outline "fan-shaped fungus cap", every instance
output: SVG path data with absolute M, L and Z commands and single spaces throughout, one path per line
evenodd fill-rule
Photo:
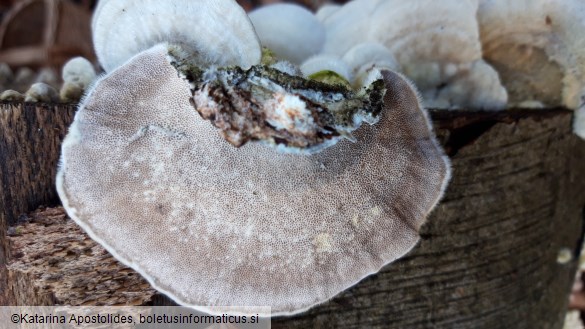
M 385 47 L 378 43 L 369 42 L 357 44 L 344 54 L 343 59 L 351 69 L 352 83 L 355 87 L 369 84 L 368 78 L 371 74 L 372 69 L 382 70 L 399 71 L 399 65 L 390 51 Z
M 544 106 L 554 106 L 563 105 L 576 110 L 581 104 L 581 97 L 585 92 L 585 38 L 583 32 L 585 28 L 585 2 L 578 0 L 518 0 L 514 1 L 496 0 L 481 0 L 478 13 L 478 17 L 484 54 L 484 58 L 496 68 L 510 94 L 510 101 L 514 104 L 538 101 Z
M 190 84 L 176 73 L 164 46 L 157 46 L 138 55 L 96 83 L 81 105 L 62 147 L 62 156 L 57 181 L 58 192 L 69 215 L 118 259 L 137 270 L 155 287 L 181 304 L 205 311 L 215 305 L 272 306 L 272 315 L 295 314 L 327 300 L 409 251 L 419 240 L 418 232 L 426 217 L 442 195 L 449 176 L 449 164 L 432 133 L 427 116 L 410 84 L 397 73 L 383 71 L 385 85 L 384 108 L 377 124 L 361 126 L 355 133 L 357 143 L 344 140 L 314 155 L 282 154 L 260 143 L 249 143 L 237 148 L 226 142 L 209 122 L 201 118 L 190 103 Z
M 247 68 L 260 62 L 261 49 L 252 24 L 243 9 L 233 0 L 192 0 L 188 1 L 174 0 L 159 1 L 155 0 L 146 0 L 140 1 L 122 0 L 106 1 L 102 0 L 96 9 L 92 22 L 93 41 L 98 59 L 105 71 L 108 72 L 119 66 L 136 54 L 162 42 L 179 45 L 189 53 L 194 54 L 193 63 L 203 66 L 214 64 L 222 66 L 236 65 Z
M 309 57 L 319 53 L 325 41 L 325 29 L 312 12 L 298 5 L 281 3 L 261 7 L 249 13 L 250 18 L 262 45 L 273 51 L 279 58 L 284 59 L 296 64 L 300 64 Z

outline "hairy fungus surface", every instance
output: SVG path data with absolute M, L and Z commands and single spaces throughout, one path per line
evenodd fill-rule
M 427 116 L 410 84 L 397 73 L 383 71 L 385 93 L 377 124 L 362 124 L 354 133 L 355 143 L 345 139 L 312 155 L 281 153 L 261 143 L 248 143 L 237 148 L 224 140 L 213 125 L 196 111 L 191 103 L 193 85 L 181 77 L 170 62 L 166 46 L 157 46 L 138 55 L 97 82 L 82 103 L 63 145 L 57 185 L 59 194 L 69 215 L 119 260 L 137 270 L 156 288 L 182 304 L 205 311 L 216 305 L 272 306 L 272 315 L 295 314 L 327 300 L 409 251 L 418 242 L 418 230 L 443 193 L 450 172 L 448 162 L 433 136 Z

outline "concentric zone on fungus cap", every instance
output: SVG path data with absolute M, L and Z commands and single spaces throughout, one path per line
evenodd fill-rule
M 58 191 L 70 216 L 118 259 L 137 270 L 155 287 L 181 304 L 213 313 L 208 306 L 272 306 L 272 315 L 295 314 L 327 300 L 409 251 L 417 242 L 419 228 L 442 194 L 449 176 L 448 161 L 434 139 L 426 116 L 409 84 L 397 74 L 386 71 L 383 75 L 388 88 L 380 121 L 374 125 L 365 124 L 355 132 L 356 144 L 345 140 L 315 155 L 281 154 L 264 145 L 251 142 L 237 149 L 224 140 L 210 123 L 202 119 L 190 104 L 189 85 L 168 62 L 165 47 L 157 46 L 140 54 L 98 82 L 80 107 L 62 149 L 62 161 L 58 176 Z

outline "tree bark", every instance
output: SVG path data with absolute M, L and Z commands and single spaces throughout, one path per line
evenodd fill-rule
M 433 212 L 421 232 L 421 242 L 405 257 L 393 263 L 327 302 L 299 316 L 274 318 L 272 324 L 273 328 L 497 328 L 561 328 L 583 238 L 583 207 L 585 203 L 585 143 L 571 133 L 571 111 L 549 110 L 490 112 L 432 112 L 436 133 L 452 160 L 453 177 L 443 201 Z M 21 216 L 18 226 L 9 229 L 10 237 L 0 236 L 8 254 L 0 256 L 4 269 L 0 284 L 3 304 L 70 305 L 159 305 L 171 302 L 158 294 L 136 273 L 120 264 L 89 238 L 58 208 L 49 208 Z M 20 214 L 31 211 L 40 204 L 50 205 L 55 203 L 54 181 L 55 165 L 58 158 L 58 145 L 72 116 L 73 106 L 40 107 L 16 105 L 3 105 L 0 126 L 4 139 L 0 141 L 0 180 L 2 187 L 0 202 L 4 209 L 0 225 L 14 225 Z

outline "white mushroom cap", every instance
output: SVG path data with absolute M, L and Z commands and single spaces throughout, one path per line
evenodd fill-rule
M 243 9 L 233 0 L 167 0 L 163 1 L 153 0 L 134 1 L 128 0 L 105 1 L 101 0 L 93 17 L 92 26 L 93 39 L 97 56 L 103 68 L 108 72 L 119 66 L 136 54 L 162 42 L 179 45 L 188 52 L 196 55 L 195 63 L 201 66 L 214 64 L 221 66 L 236 65 L 247 68 L 260 62 L 261 49 L 252 25 Z
M 507 101 L 507 94 L 503 87 L 496 72 L 487 64 L 481 61 L 481 45 L 479 41 L 479 33 L 476 15 L 478 4 L 477 0 L 465 1 L 450 0 L 438 2 L 430 0 L 410 1 L 390 0 L 379 6 L 370 19 L 375 27 L 369 32 L 370 39 L 385 45 L 396 58 L 406 76 L 412 79 L 420 89 L 427 106 L 443 108 L 462 108 L 499 109 L 504 108 Z
M 14 79 L 14 74 L 12 70 L 8 64 L 4 63 L 0 63 L 0 88 L 4 89 L 12 83 Z
M 326 42 L 323 46 L 322 53 L 336 55 L 341 57 L 350 49 L 357 44 L 362 42 L 369 41 L 368 36 L 371 26 L 374 22 L 370 20 L 372 14 L 379 5 L 383 4 L 383 0 L 354 0 L 347 3 L 340 8 L 323 18 L 322 22 L 325 27 L 327 36 Z
M 35 82 L 41 82 L 52 86 L 59 85 L 60 81 L 57 71 L 52 68 L 48 67 L 45 67 L 40 69 L 36 75 L 34 83 Z
M 494 0 L 481 0 L 478 14 L 484 57 L 496 67 L 510 93 L 512 102 L 539 101 L 549 106 L 564 105 L 573 109 L 578 108 L 585 86 L 585 38 L 583 34 L 585 27 L 585 2 L 578 0 L 518 0 L 514 1 Z
M 369 84 L 367 81 L 372 69 L 398 71 L 400 71 L 398 63 L 390 51 L 381 44 L 372 42 L 368 42 L 358 44 L 351 48 L 343 57 L 343 61 L 346 62 L 351 70 L 352 82 L 353 86 L 360 86 Z
M 15 102 L 19 101 L 24 101 L 25 98 L 26 97 L 17 91 L 13 90 L 4 90 L 0 95 L 0 100 L 5 101 L 11 101 Z
M 295 64 L 299 64 L 311 56 L 319 53 L 325 40 L 325 28 L 312 12 L 298 5 L 296 4 L 274 4 L 261 7 L 249 13 L 249 16 L 260 39 L 261 44 L 275 53 L 277 57 L 287 60 Z
M 431 89 L 432 95 L 423 95 L 424 98 L 428 100 L 425 106 L 439 108 L 468 108 L 487 110 L 501 110 L 506 108 L 508 98 L 506 89 L 501 84 L 497 72 L 482 59 L 472 63 L 469 68 L 458 71 L 457 75 L 448 80 L 444 87 L 437 90 Z
M 259 143 L 249 143 L 237 149 L 220 137 L 212 125 L 200 117 L 190 104 L 190 86 L 169 63 L 166 46 L 158 46 L 140 54 L 96 83 L 81 105 L 62 147 L 61 165 L 57 177 L 57 188 L 64 206 L 70 216 L 119 260 L 137 270 L 155 287 L 181 304 L 205 311 L 214 305 L 272 306 L 272 315 L 294 314 L 327 300 L 409 251 L 419 241 L 418 231 L 444 191 L 449 175 L 448 159 L 444 156 L 433 135 L 425 112 L 408 82 L 396 73 L 383 72 L 387 91 L 384 98 L 385 108 L 377 125 L 361 125 L 356 132 L 357 142 L 342 141 L 314 156 L 282 154 Z
M 318 20 L 322 22 L 323 21 L 328 17 L 341 8 L 342 6 L 338 4 L 334 4 L 327 3 L 323 5 L 317 10 L 317 11 L 315 15 Z
M 317 55 L 310 58 L 303 62 L 300 68 L 301 71 L 306 78 L 317 73 L 325 71 L 330 71 L 335 73 L 340 76 L 344 79 L 349 81 L 351 76 L 350 69 L 347 63 L 337 56 L 329 55 L 321 54 L 323 55 Z
M 64 82 L 75 82 L 84 88 L 88 86 L 96 77 L 96 73 L 92 63 L 88 60 L 82 57 L 76 57 L 71 59 L 63 66 L 62 71 L 62 78 Z
M 477 0 L 444 0 L 439 2 L 432 0 L 404 1 L 399 0 L 386 0 L 373 10 L 369 19 L 371 26 L 368 36 L 370 40 L 383 44 L 392 52 L 400 64 L 414 62 L 465 63 L 471 62 L 481 58 L 481 48 L 476 14 L 478 6 Z
M 29 89 L 24 94 L 25 98 L 25 102 L 41 102 L 50 103 L 58 101 L 59 97 L 57 90 L 53 87 L 47 84 L 42 82 L 32 84 Z
M 60 91 L 60 98 L 65 101 L 75 100 L 79 100 L 83 93 L 96 78 L 96 73 L 92 63 L 82 57 L 75 57 L 67 62 L 62 69 L 62 73 L 63 85 Z
M 344 55 L 354 46 L 366 42 L 379 43 L 388 49 L 397 61 L 402 72 L 414 82 L 420 90 L 427 105 L 449 108 L 467 106 L 478 103 L 481 108 L 501 108 L 503 90 L 497 74 L 485 68 L 485 63 L 474 68 L 490 73 L 481 79 L 478 73 L 470 77 L 475 62 L 481 59 L 481 47 L 476 16 L 478 0 L 452 0 L 440 1 L 426 0 L 412 1 L 390 0 L 354 0 L 324 19 L 324 24 L 327 28 L 328 38 L 323 52 Z M 491 91 L 495 94 L 483 93 L 481 101 L 456 103 L 462 99 L 459 87 L 465 87 L 468 91 L 480 89 Z M 354 85 L 366 84 L 375 72 L 356 74 Z M 449 88 L 449 84 L 454 84 L 453 88 Z M 456 94 L 449 95 L 450 90 Z

